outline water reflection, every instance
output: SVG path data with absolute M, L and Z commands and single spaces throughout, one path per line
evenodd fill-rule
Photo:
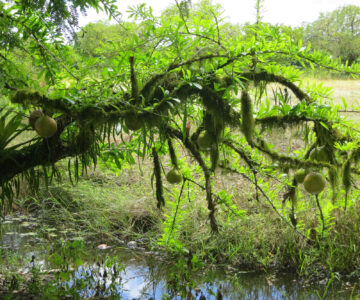
M 220 269 L 183 275 L 174 265 L 164 263 L 161 258 L 153 253 L 146 254 L 142 251 L 136 251 L 119 247 L 106 250 L 96 249 L 96 245 L 90 245 L 94 252 L 89 251 L 88 260 L 73 272 L 71 279 L 62 283 L 63 288 L 77 294 L 83 299 L 95 297 L 108 297 L 112 296 L 116 299 L 130 300 L 137 299 L 192 299 L 208 299 L 218 299 L 216 295 L 221 295 L 223 299 L 247 299 L 251 300 L 258 299 L 319 299 L 325 289 L 325 285 L 308 287 L 302 286 L 292 274 L 279 275 L 249 272 L 242 272 L 231 269 L 231 274 L 224 269 Z M 2 220 L 0 248 L 16 252 L 29 258 L 36 256 L 36 265 L 46 269 L 46 252 L 39 248 L 44 249 L 49 241 L 38 236 L 38 226 L 34 217 L 17 216 L 13 217 L 9 216 Z M 345 289 L 340 285 L 334 285 L 327 294 L 326 299 L 350 299 L 351 289 Z M 109 257 L 112 262 L 108 263 Z

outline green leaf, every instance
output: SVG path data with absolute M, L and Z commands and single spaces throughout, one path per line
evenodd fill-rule
M 325 129 L 329 130 L 329 128 L 324 122 L 320 121 L 320 123 Z

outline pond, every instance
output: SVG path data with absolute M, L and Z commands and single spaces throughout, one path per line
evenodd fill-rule
M 4 257 L 17 257 L 18 261 L 9 265 L 8 269 L 0 267 L 3 284 L 6 272 L 15 272 L 25 277 L 32 274 L 31 270 L 35 268 L 50 275 L 52 285 L 56 284 L 56 289 L 62 289 L 64 293 L 81 299 L 98 298 L 123 299 L 265 299 L 356 299 L 355 295 L 359 292 L 346 283 L 333 281 L 325 296 L 327 281 L 325 280 L 316 285 L 305 285 L 292 274 L 271 274 L 243 271 L 226 266 L 219 266 L 211 269 L 204 266 L 194 270 L 189 271 L 187 260 L 177 260 L 172 263 L 163 259 L 160 253 L 147 251 L 141 247 L 141 241 L 133 241 L 127 244 L 115 245 L 108 245 L 91 242 L 82 242 L 70 232 L 65 231 L 61 232 L 50 226 L 41 226 L 41 231 L 35 216 L 25 216 L 20 214 L 6 217 L 2 220 L 0 246 L 1 264 L 10 263 L 5 261 Z M 3 285 L 0 289 L 0 295 L 10 295 Z M 14 300 L 19 291 L 13 291 Z M 64 245 L 61 250 L 57 245 Z

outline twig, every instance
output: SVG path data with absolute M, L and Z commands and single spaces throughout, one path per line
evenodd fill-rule
M 7 18 L 14 22 L 18 22 L 23 25 L 23 26 L 30 34 L 34 39 L 39 47 L 39 50 L 42 49 L 52 56 L 55 60 L 56 61 L 61 64 L 61 65 L 72 77 L 78 81 L 80 80 L 79 78 L 72 73 L 62 61 L 45 46 L 38 38 L 31 28 L 28 28 L 30 27 L 26 25 L 25 21 L 19 21 L 9 15 L 6 15 Z
M 189 28 L 188 27 L 184 16 L 180 6 L 177 0 L 175 0 L 175 1 L 181 17 L 184 23 L 185 29 L 186 29 L 186 33 L 180 32 L 177 33 L 180 34 L 186 34 L 191 35 L 205 39 L 210 41 L 218 45 L 224 50 L 227 52 L 229 51 L 220 43 L 219 29 L 217 27 L 218 31 L 218 41 L 215 40 L 209 37 L 199 34 L 190 32 Z M 215 15 L 215 19 L 217 23 L 217 19 Z
M 179 207 L 182 194 L 186 180 L 185 178 L 184 178 L 178 198 L 176 207 L 174 215 L 171 226 L 170 232 L 167 239 L 167 243 L 174 229 L 177 215 Z
M 269 197 L 259 185 L 258 187 L 258 189 L 265 198 L 267 202 L 271 205 L 272 208 L 279 217 L 289 226 L 297 233 L 307 240 L 308 239 L 303 233 L 299 231 L 284 217 L 281 214 L 273 203 Z M 245 174 L 236 170 L 229 168 L 225 168 L 227 169 L 238 174 L 242 176 L 253 184 L 255 184 L 255 182 L 249 177 Z
M 315 195 L 316 199 L 316 202 L 320 213 L 320 217 L 322 222 L 322 238 L 324 233 L 324 232 L 326 228 L 325 227 L 325 222 L 321 206 L 320 205 L 318 197 L 318 194 Z
M 212 11 L 214 10 L 210 9 L 211 14 L 213 15 L 216 23 L 217 33 L 218 39 L 218 43 L 221 47 L 220 35 L 219 24 L 216 14 Z
M 209 216 L 211 228 L 214 233 L 218 233 L 218 227 L 215 216 L 215 206 L 214 202 L 212 198 L 211 181 L 210 170 L 206 165 L 199 152 L 195 146 L 190 140 L 187 135 L 184 139 L 182 131 L 175 129 L 168 125 L 166 128 L 169 135 L 178 138 L 191 153 L 202 169 L 205 178 L 205 182 L 206 198 L 208 204 L 208 208 L 210 212 Z

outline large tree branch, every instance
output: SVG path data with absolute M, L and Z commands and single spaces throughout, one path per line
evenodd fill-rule
M 0 168 L 1 172 L 0 181 L 0 185 L 8 181 L 9 181 L 17 175 L 27 170 L 40 165 L 50 165 L 66 157 L 73 156 L 80 153 L 73 147 L 67 146 L 58 139 L 56 140 L 46 139 L 16 151 L 11 151 L 4 159 L 0 160 Z

